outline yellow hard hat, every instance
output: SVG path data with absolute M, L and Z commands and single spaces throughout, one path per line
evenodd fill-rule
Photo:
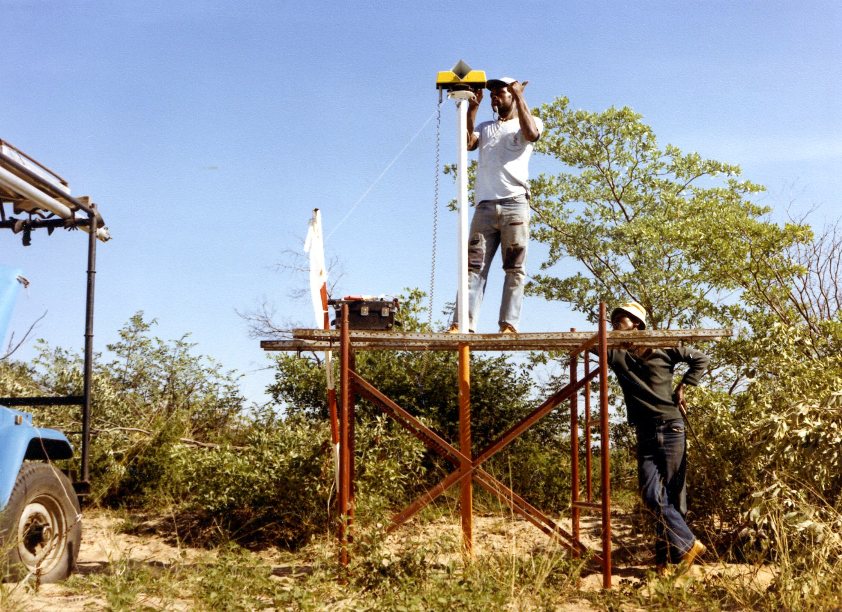
M 620 312 L 625 313 L 641 323 L 640 329 L 646 329 L 646 311 L 638 302 L 627 302 L 618 306 L 612 311 L 610 319 L 613 321 L 616 315 Z

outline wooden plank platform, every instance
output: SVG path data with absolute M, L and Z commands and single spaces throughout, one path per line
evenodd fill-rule
M 457 350 L 459 346 L 467 344 L 474 351 L 529 351 L 550 350 L 579 352 L 597 344 L 597 331 L 502 334 L 421 333 L 397 331 L 369 331 L 359 330 L 350 332 L 351 343 L 355 350 L 389 350 L 404 351 Z M 608 348 L 617 348 L 627 344 L 642 347 L 666 347 L 730 337 L 732 333 L 730 329 L 693 329 L 689 330 L 652 330 L 608 332 Z M 339 330 L 293 329 L 289 340 L 264 340 L 260 342 L 261 348 L 267 351 L 289 351 L 293 352 L 339 350 Z

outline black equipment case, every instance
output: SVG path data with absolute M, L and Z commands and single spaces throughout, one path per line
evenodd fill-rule
M 338 329 L 341 321 L 341 304 L 348 304 L 349 320 L 349 330 L 390 330 L 396 325 L 395 316 L 399 308 L 399 304 L 396 298 L 389 299 L 384 297 L 376 298 L 365 296 L 347 296 L 340 300 L 330 300 L 329 304 L 333 306 L 337 316 L 333 322 Z

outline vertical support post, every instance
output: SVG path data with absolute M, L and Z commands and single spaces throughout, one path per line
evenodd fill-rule
M 578 393 L 572 393 L 570 400 L 570 433 L 571 455 L 571 479 L 572 535 L 578 541 L 580 537 L 580 509 L 577 505 L 579 498 L 579 464 L 578 441 Z M 575 385 L 577 381 L 578 360 L 576 354 L 570 353 L 570 363 L 569 384 Z M 580 556 L 574 548 L 573 556 Z M 571 328 L 570 332 L 575 332 L 575 328 Z
M 459 470 L 463 472 L 471 469 L 473 456 L 472 451 L 470 398 L 470 348 L 468 344 L 460 344 L 458 349 L 459 407 L 459 447 L 463 454 L 471 460 L 462 460 Z M 460 485 L 460 505 L 464 552 L 469 556 L 473 554 L 472 505 L 472 478 L 465 478 Z
M 81 479 L 83 483 L 89 483 L 89 451 L 91 431 L 92 383 L 93 352 L 94 306 L 96 263 L 96 236 L 97 230 L 96 217 L 92 212 L 88 214 L 88 250 L 87 273 L 86 306 L 83 387 L 82 428 Z M 92 211 L 96 205 L 91 204 Z
M 347 533 L 346 539 L 349 544 L 353 542 L 353 528 L 355 508 L 355 476 L 356 472 L 355 465 L 355 422 L 356 392 L 353 383 L 350 383 L 349 388 L 348 411 L 348 455 L 349 461 L 348 466 L 348 510 Z M 356 365 L 355 352 L 349 342 L 349 369 L 356 372 Z
M 469 229 L 468 210 L 467 127 L 468 92 L 459 91 L 448 94 L 456 100 L 458 117 L 457 126 L 457 205 L 459 214 L 458 231 L 458 269 L 457 318 L 460 333 L 468 333 L 470 329 L 469 312 L 468 235 Z M 470 396 L 470 349 L 468 344 L 460 344 L 458 350 L 459 373 L 459 448 L 471 461 L 462 461 L 460 471 L 468 470 L 472 467 L 472 454 Z M 465 478 L 460 485 L 460 503 L 464 550 L 467 555 L 473 555 L 472 502 L 472 478 Z
M 610 588 L 612 579 L 611 550 L 610 482 L 610 449 L 608 403 L 608 370 L 607 347 L 607 325 L 606 304 L 601 301 L 599 319 L 599 334 L 600 396 L 601 484 L 603 582 L 603 588 Z
M 350 378 L 349 370 L 350 366 L 350 351 L 349 314 L 348 305 L 343 303 L 341 307 L 340 338 L 340 383 L 341 387 L 340 420 L 339 427 L 340 431 L 339 474 L 338 507 L 339 521 L 338 535 L 340 548 L 339 555 L 340 566 L 347 566 L 349 562 L 348 537 L 349 524 L 350 472 L 349 434 L 349 416 L 351 399 Z
M 457 112 L 458 116 L 457 127 L 458 132 L 457 137 L 457 204 L 459 213 L 458 230 L 458 271 L 457 316 L 460 332 L 465 334 L 469 332 L 468 267 L 468 236 L 469 228 L 468 211 L 469 207 L 468 198 L 467 141 L 467 113 L 468 101 L 464 99 L 457 99 Z
M 593 501 L 592 468 L 591 420 L 591 389 L 589 377 L 590 371 L 590 356 L 587 352 L 583 355 L 584 365 L 584 375 L 586 380 L 584 388 L 584 405 L 585 417 L 584 430 L 586 454 L 585 456 L 586 466 L 586 499 L 589 504 Z

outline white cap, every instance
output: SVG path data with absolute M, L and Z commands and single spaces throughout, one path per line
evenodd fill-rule
M 510 77 L 501 77 L 503 78 L 487 80 L 486 87 L 488 90 L 492 90 L 508 86 L 517 81 Z

